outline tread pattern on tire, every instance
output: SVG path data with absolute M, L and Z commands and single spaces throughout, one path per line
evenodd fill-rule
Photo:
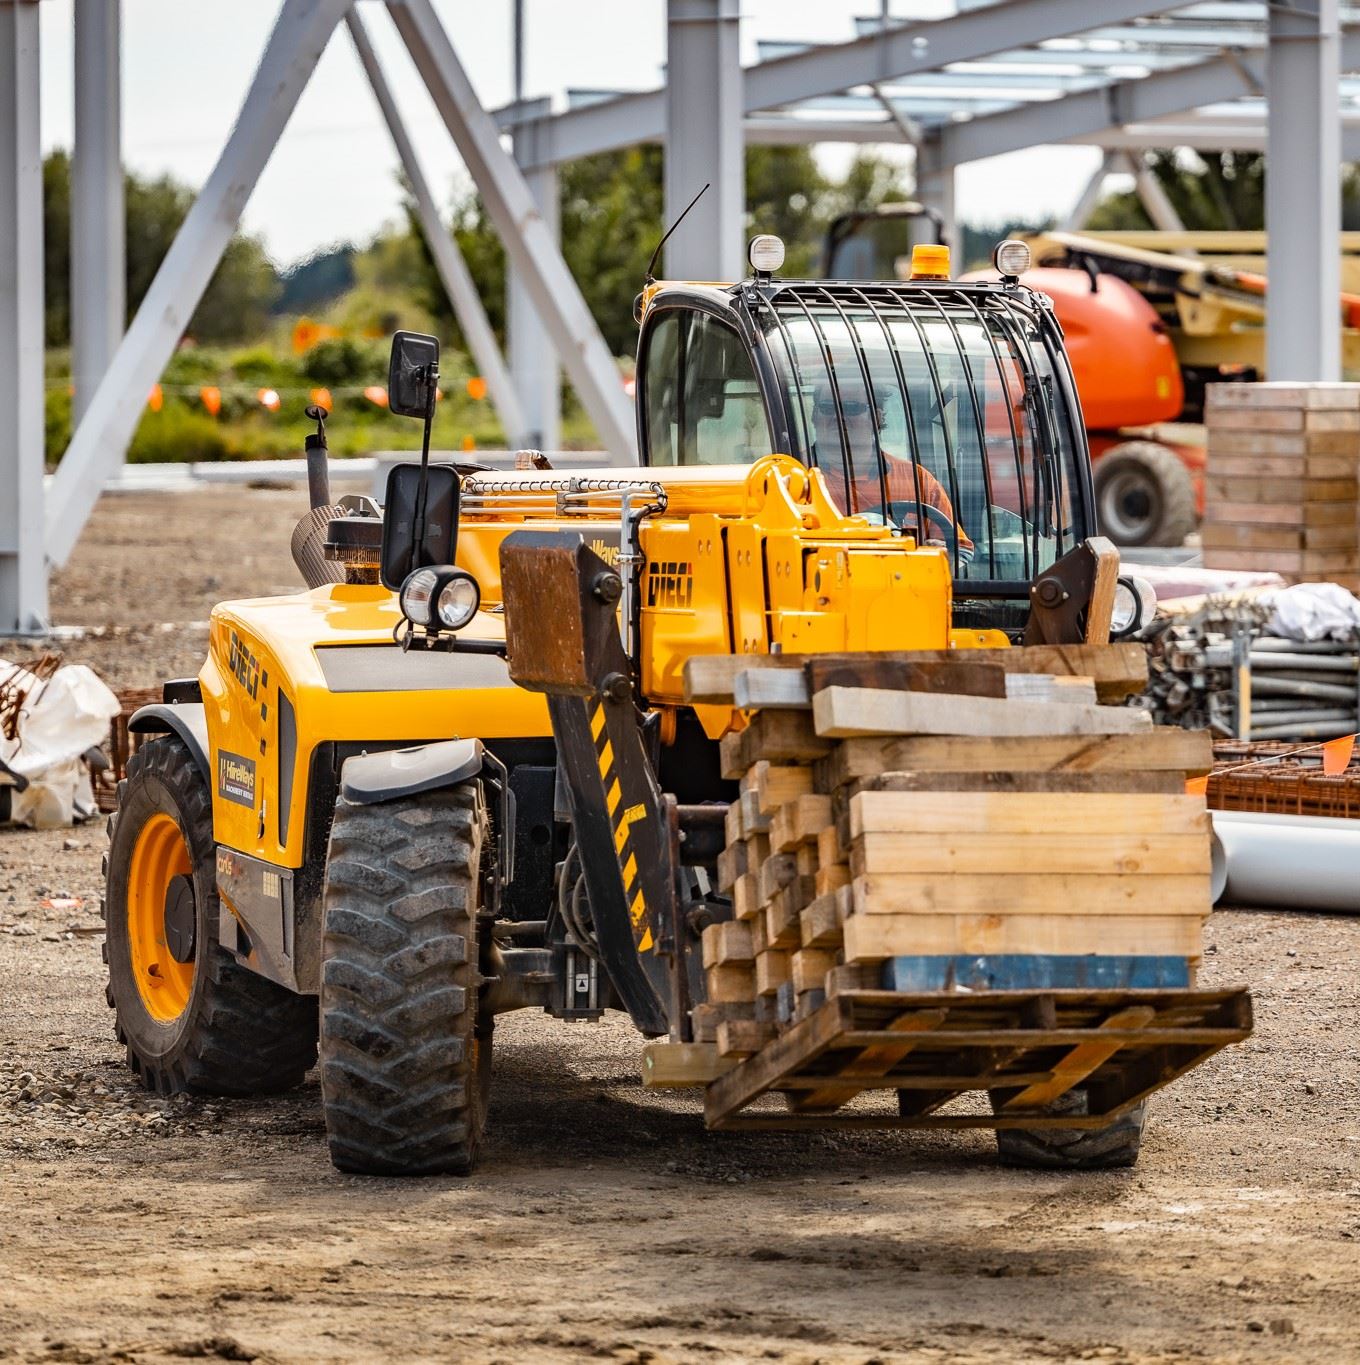
M 1137 1162 L 1146 1118 L 1147 1105 L 1145 1100 L 1101 1130 L 1062 1129 L 996 1129 L 998 1154 L 1004 1164 L 1032 1168 L 1090 1170 L 1130 1167 Z M 1088 1093 L 1082 1088 L 1074 1088 L 1044 1108 L 1054 1114 L 1087 1114 Z
M 1153 441 L 1134 440 L 1125 442 L 1111 448 L 1100 457 L 1093 472 L 1098 510 L 1101 503 L 1101 483 L 1115 474 L 1121 461 L 1134 461 L 1150 474 L 1157 486 L 1162 500 L 1161 517 L 1145 538 L 1133 542 L 1125 541 L 1125 545 L 1179 546 L 1198 525 L 1194 485 L 1188 470 L 1173 451 Z
M 337 802 L 327 862 L 321 984 L 321 1075 L 326 1124 L 333 1164 L 348 1172 L 391 1175 L 468 1174 L 476 1162 L 485 1113 L 484 1085 L 490 1030 L 477 1031 L 477 934 L 482 852 L 488 841 L 487 814 L 476 780 L 452 788 L 370 806 Z
M 188 1009 L 173 1045 L 156 1054 L 146 1045 L 140 1001 L 119 998 L 111 968 L 105 1000 L 115 1011 L 115 1034 L 126 1048 L 129 1066 L 149 1090 L 164 1094 L 187 1091 L 239 1097 L 276 1093 L 297 1086 L 316 1062 L 317 1014 L 315 998 L 294 993 L 237 963 L 217 942 L 218 899 L 215 888 L 215 852 L 210 794 L 189 750 L 178 737 L 165 735 L 146 742 L 128 758 L 127 777 L 118 784 L 118 805 L 107 824 L 111 852 L 104 859 L 105 886 L 100 909 L 106 927 L 105 962 L 109 960 L 110 857 L 127 857 L 132 849 L 119 847 L 118 828 L 139 788 L 157 783 L 169 796 L 194 860 L 208 863 L 195 869 L 195 895 L 207 894 L 202 958 Z M 124 990 L 136 995 L 130 978 Z

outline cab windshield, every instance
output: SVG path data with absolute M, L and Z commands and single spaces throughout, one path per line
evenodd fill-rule
M 1082 539 L 1079 450 L 1053 327 L 1021 293 L 909 286 L 797 285 L 758 297 L 756 313 L 788 403 L 789 432 L 800 460 L 821 470 L 831 491 L 846 511 L 881 519 L 949 551 L 956 581 L 1026 583 Z

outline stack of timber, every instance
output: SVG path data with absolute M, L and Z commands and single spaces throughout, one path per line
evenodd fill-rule
M 1290 582 L 1328 580 L 1356 591 L 1360 586 L 1360 541 L 1356 502 L 1360 491 L 1360 384 L 1257 383 L 1209 385 L 1206 398 L 1207 456 L 1202 544 L 1205 568 L 1274 570 Z
M 1208 735 L 1154 727 L 1146 711 L 1114 704 L 1146 684 L 1146 654 L 1137 644 L 906 654 L 695 658 L 686 667 L 690 697 L 747 708 L 748 725 L 720 742 L 724 776 L 740 785 L 727 817 L 727 846 L 719 864 L 719 888 L 732 899 L 733 917 L 704 931 L 708 1002 L 698 1017 L 724 1057 L 748 1056 L 837 995 L 866 989 L 908 991 L 1049 986 L 1183 987 L 1201 952 L 1202 923 L 1209 912 L 1210 830 L 1203 797 L 1186 795 L 1186 780 L 1213 766 Z M 1081 963 L 1073 980 L 1037 980 L 1034 960 Z

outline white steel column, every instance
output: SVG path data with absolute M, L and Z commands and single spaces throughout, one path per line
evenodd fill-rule
M 916 198 L 942 219 L 942 240 L 950 249 L 952 271 L 957 272 L 963 270 L 965 264 L 962 259 L 961 237 L 958 231 L 955 207 L 955 170 L 952 166 L 921 173 L 921 160 L 918 152 Z
M 745 272 L 742 233 L 745 218 L 743 81 L 739 50 L 740 0 L 667 0 L 666 136 L 664 181 L 666 226 L 670 226 L 707 182 L 710 187 L 666 246 L 665 270 L 669 278 L 728 281 L 742 278 Z
M 1101 161 L 1087 183 L 1073 208 L 1061 222 L 1060 229 L 1064 231 L 1077 231 L 1084 227 L 1101 200 L 1106 180 L 1115 167 L 1115 154 L 1109 151 L 1103 151 Z
M 524 279 L 511 262 L 507 267 L 507 341 L 511 371 L 525 413 L 526 425 L 522 446 L 544 450 L 560 449 L 560 371 L 556 354 L 535 308 Z M 538 163 L 539 126 L 531 125 L 514 131 L 514 152 L 539 213 L 554 243 L 560 247 L 560 215 L 558 169 Z M 523 113 L 536 117 L 548 114 L 550 102 L 545 99 L 523 106 Z
M 1166 232 L 1181 232 L 1185 230 L 1184 224 L 1161 184 L 1147 165 L 1144 154 L 1140 151 L 1125 154 L 1134 177 L 1136 192 L 1155 229 Z
M 376 54 L 356 9 L 345 17 L 349 32 L 389 131 L 413 193 L 424 236 L 460 326 L 513 449 L 520 443 L 526 419 L 469 269 L 448 227 L 444 224 Z
M 387 0 L 388 8 L 482 198 L 514 268 L 519 270 L 542 322 L 605 447 L 618 462 L 637 463 L 637 449 L 632 402 L 624 392 L 621 374 L 517 166 L 500 141 L 498 129 L 480 102 L 430 0 Z
M 1267 375 L 1272 380 L 1331 381 L 1340 380 L 1340 172 L 1338 0 L 1295 0 L 1269 6 L 1269 35 L 1266 188 L 1267 266 Z
M 74 421 L 80 421 L 123 336 L 126 304 L 124 183 L 121 162 L 120 0 L 83 0 L 74 6 L 74 134 L 72 164 L 70 242 L 71 262 L 71 337 Z
M 42 181 L 39 112 L 39 14 L 37 0 L 0 0 L 0 635 L 38 633 L 46 628 L 47 585 L 42 536 L 44 449 L 44 331 Z
M 44 540 L 50 561 L 65 564 L 105 481 L 119 468 L 149 392 L 172 355 L 237 226 L 242 211 L 313 70 L 350 0 L 285 0 L 226 146 L 175 238 L 69 446 L 48 491 Z

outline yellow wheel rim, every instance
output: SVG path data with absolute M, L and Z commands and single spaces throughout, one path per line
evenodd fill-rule
M 190 855 L 177 822 L 167 814 L 157 813 L 141 828 L 132 852 L 127 893 L 127 920 L 132 972 L 143 1004 L 152 1018 L 168 1023 L 182 1015 L 188 1005 L 194 977 L 194 962 L 178 963 L 166 945 L 165 904 L 170 882 L 175 876 L 192 874 Z

